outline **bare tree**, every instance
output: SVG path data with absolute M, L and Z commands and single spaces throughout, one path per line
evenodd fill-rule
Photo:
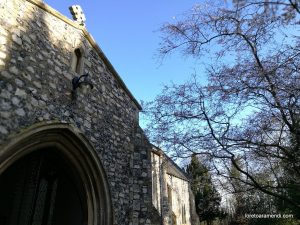
M 152 141 L 168 150 L 174 157 L 189 157 L 193 154 L 202 154 L 204 158 L 210 161 L 211 167 L 220 178 L 220 183 L 224 186 L 224 179 L 232 178 L 229 173 L 232 164 L 241 174 L 239 180 L 250 189 L 255 189 L 284 201 L 295 212 L 300 212 L 300 194 L 295 190 L 300 190 L 300 80 L 299 68 L 300 42 L 296 31 L 299 27 L 300 2 L 293 0 L 271 1 L 240 1 L 232 3 L 221 1 L 215 1 L 215 6 L 211 3 L 197 5 L 181 20 L 174 24 L 167 24 L 162 27 L 163 38 L 159 52 L 164 56 L 176 50 L 181 50 L 183 54 L 190 55 L 206 62 L 209 56 L 211 61 L 207 68 L 207 84 L 201 84 L 195 75 L 190 80 L 180 85 L 173 84 L 166 86 L 160 95 L 153 101 L 144 106 L 148 123 L 148 133 Z M 268 174 L 268 178 L 260 179 L 260 173 Z M 240 160 L 240 166 L 235 162 L 238 156 Z

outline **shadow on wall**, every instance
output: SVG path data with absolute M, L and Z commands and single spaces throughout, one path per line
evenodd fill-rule
M 1 12 L 0 21 L 0 69 L 1 73 L 0 82 L 1 89 L 0 120 L 0 140 L 3 140 L 9 134 L 18 131 L 19 127 L 26 127 L 37 122 L 48 120 L 54 120 L 58 118 L 67 120 L 70 115 L 70 111 L 74 111 L 74 106 L 71 100 L 71 91 L 72 89 L 71 80 L 74 74 L 71 70 L 73 53 L 68 50 L 82 42 L 82 38 L 78 32 L 76 33 L 62 21 L 46 13 L 38 7 L 29 1 L 11 0 L 13 1 L 2 1 L 0 8 Z M 70 121 L 75 124 L 77 121 Z

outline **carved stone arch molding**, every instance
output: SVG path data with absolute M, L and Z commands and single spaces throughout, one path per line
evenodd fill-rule
M 41 152 L 45 149 L 55 149 L 56 154 L 61 155 L 67 162 L 66 164 L 70 165 L 75 172 L 76 176 L 81 184 L 84 200 L 85 210 L 86 212 L 84 225 L 112 225 L 113 221 L 111 197 L 106 175 L 99 158 L 96 152 L 86 138 L 75 128 L 68 124 L 57 123 L 45 124 L 41 124 L 35 125 L 23 131 L 11 141 L 0 148 L 0 176 L 3 174 L 17 162 L 27 156 L 37 152 Z

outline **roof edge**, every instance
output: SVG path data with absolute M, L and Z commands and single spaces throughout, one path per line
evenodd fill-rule
M 151 143 L 152 147 L 152 148 L 151 152 L 159 156 L 164 157 L 166 158 L 168 162 L 170 162 L 173 167 L 184 177 L 185 177 L 188 182 L 190 179 L 187 173 L 174 162 L 162 149 L 152 144 Z M 181 177 L 180 179 L 182 179 Z

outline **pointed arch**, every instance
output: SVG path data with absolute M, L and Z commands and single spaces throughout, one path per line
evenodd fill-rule
M 9 168 L 21 159 L 35 152 L 52 149 L 55 149 L 55 153 L 66 159 L 76 174 L 82 186 L 82 194 L 84 197 L 84 203 L 86 207 L 86 224 L 91 225 L 112 225 L 113 223 L 112 207 L 110 193 L 106 175 L 97 153 L 89 142 L 79 130 L 68 124 L 56 123 L 50 124 L 41 124 L 35 125 L 19 134 L 0 149 L 0 176 Z

